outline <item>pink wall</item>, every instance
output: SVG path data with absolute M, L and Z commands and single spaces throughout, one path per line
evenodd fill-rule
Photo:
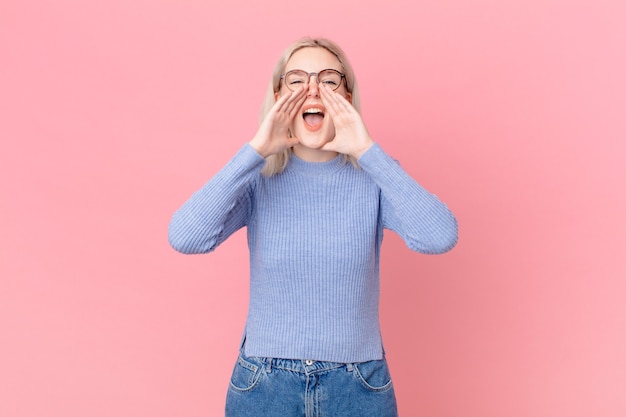
M 353 60 L 362 89 L 365 121 L 373 135 L 410 173 L 449 204 L 460 220 L 460 244 L 451 253 L 433 258 L 412 253 L 390 232 L 383 248 L 383 329 L 402 416 L 457 417 L 626 416 L 626 194 L 626 76 L 626 9 L 621 0 L 557 1 L 424 0 L 283 2 L 279 1 L 26 1 L 2 2 L 0 13 L 0 415 L 10 417 L 186 417 L 222 415 L 226 387 L 246 313 L 247 290 L 245 233 L 240 232 L 210 256 L 185 257 L 168 248 L 166 226 L 173 211 L 253 136 L 260 104 L 273 64 L 286 44 L 303 35 L 324 35 L 340 42 Z

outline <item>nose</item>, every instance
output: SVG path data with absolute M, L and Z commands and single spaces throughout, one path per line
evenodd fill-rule
M 317 74 L 310 74 L 308 84 L 308 91 L 307 96 L 310 97 L 319 97 L 319 87 L 317 78 Z

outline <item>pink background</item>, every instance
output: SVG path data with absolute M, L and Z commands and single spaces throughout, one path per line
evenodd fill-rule
M 382 325 L 402 417 L 626 416 L 626 163 L 626 9 L 622 1 L 365 0 L 297 2 L 133 0 L 19 1 L 0 3 L 0 415 L 10 417 L 182 417 L 222 415 L 226 389 L 245 318 L 247 301 L 247 254 L 244 231 L 238 233 L 210 256 L 182 256 L 167 246 L 167 226 L 171 214 L 254 134 L 259 108 L 273 66 L 283 48 L 301 35 L 326 36 L 340 42 L 354 63 L 362 90 L 364 118 L 372 134 L 415 178 L 446 201 L 460 220 L 460 243 L 450 254 L 430 257 L 411 253 L 396 235 L 388 232 L 383 250 Z

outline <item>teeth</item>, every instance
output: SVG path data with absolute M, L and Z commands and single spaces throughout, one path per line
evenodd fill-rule
M 306 110 L 305 109 L 304 114 L 313 114 L 322 113 L 322 110 L 318 108 L 310 108 Z

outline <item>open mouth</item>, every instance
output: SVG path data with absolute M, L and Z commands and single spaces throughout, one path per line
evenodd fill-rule
M 324 112 L 324 108 L 319 106 L 308 106 L 304 108 L 302 116 L 306 127 L 312 130 L 316 130 L 321 127 L 325 116 Z

